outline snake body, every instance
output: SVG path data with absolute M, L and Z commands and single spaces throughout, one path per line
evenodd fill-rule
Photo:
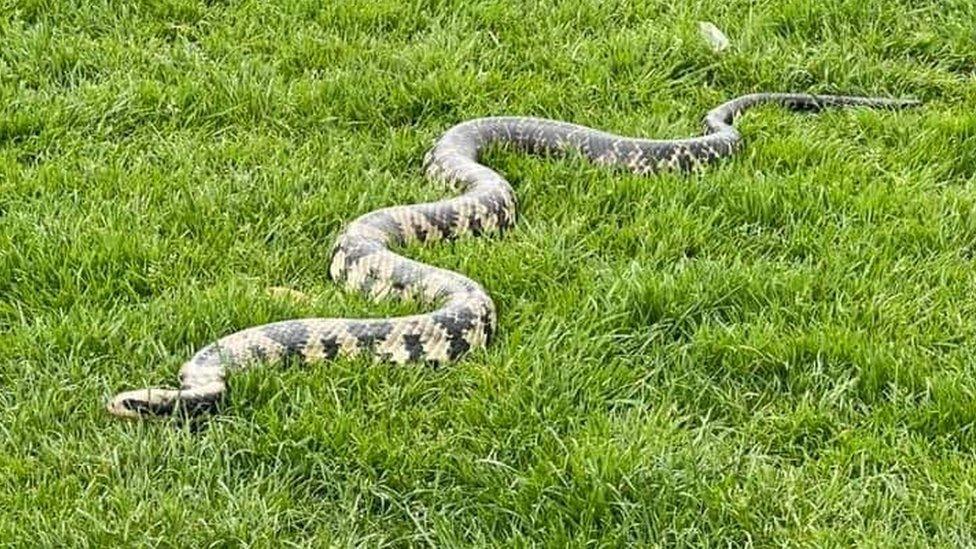
M 224 337 L 202 348 L 180 368 L 180 389 L 143 389 L 120 393 L 108 403 L 108 411 L 122 417 L 170 416 L 177 413 L 190 415 L 216 409 L 227 392 L 227 373 L 260 363 L 290 358 L 308 362 L 367 353 L 380 359 L 398 363 L 416 361 L 439 363 L 454 360 L 472 349 L 486 347 L 496 330 L 496 306 L 481 285 L 463 275 L 405 258 L 390 249 L 414 241 L 426 242 L 496 232 L 513 225 L 516 218 L 516 197 L 505 177 L 479 162 L 479 154 L 489 145 L 500 144 L 533 154 L 579 153 L 597 164 L 615 166 L 640 174 L 671 170 L 687 171 L 735 153 L 742 138 L 732 123 L 747 108 L 764 103 L 775 103 L 793 110 L 815 111 L 827 106 L 859 106 L 877 108 L 902 108 L 918 103 L 912 100 L 776 93 L 743 95 L 711 110 L 704 119 L 704 134 L 696 138 L 655 140 L 625 137 L 566 122 L 526 117 L 496 117 L 468 120 L 451 128 L 439 138 L 424 160 L 427 178 L 451 184 L 460 194 L 440 201 L 390 207 L 372 211 L 352 221 L 336 239 L 329 271 L 333 279 L 374 298 L 392 297 L 415 298 L 438 307 L 429 313 L 394 318 L 372 319 L 309 318 L 283 321 L 248 328 Z

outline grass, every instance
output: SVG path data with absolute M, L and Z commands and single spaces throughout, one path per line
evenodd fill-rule
M 622 544 L 709 545 L 970 545 L 976 543 L 976 296 L 976 50 L 973 3 L 830 0 L 651 2 L 471 0 L 430 3 L 383 0 L 341 2 L 19 1 L 1 1 L 0 37 L 0 542 L 16 545 L 379 545 Z M 741 119 L 744 153 L 700 175 L 638 177 L 589 166 L 578 159 L 542 160 L 494 150 L 487 159 L 516 185 L 521 207 L 519 226 L 503 236 L 407 250 L 412 256 L 469 274 L 490 290 L 500 310 L 500 336 L 489 349 L 438 371 L 345 361 L 307 369 L 267 367 L 234 377 L 231 407 L 200 430 L 114 420 L 102 406 L 119 389 L 173 383 L 178 365 L 199 346 L 239 328 L 294 316 L 372 316 L 419 310 L 412 303 L 372 303 L 339 290 L 326 276 L 331 242 L 345 221 L 375 208 L 442 196 L 422 179 L 419 160 L 434 138 L 455 122 L 482 115 L 515 114 L 557 117 L 624 133 L 665 137 L 692 134 L 705 110 L 736 95 L 766 89 L 921 97 L 925 107 L 913 112 L 835 111 L 807 117 L 767 107 Z M 731 36 L 731 51 L 715 56 L 697 35 L 697 20 L 711 20 Z M 291 286 L 315 297 L 305 305 L 267 298 L 267 286 Z

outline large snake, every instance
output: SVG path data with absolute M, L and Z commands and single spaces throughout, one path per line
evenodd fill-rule
M 747 108 L 764 103 L 776 103 L 793 110 L 816 111 L 828 106 L 860 106 L 876 108 L 900 108 L 916 105 L 918 101 L 862 97 L 776 93 L 760 93 L 738 97 L 706 113 L 703 136 L 683 139 L 655 140 L 625 137 L 565 122 L 527 117 L 494 117 L 469 120 L 452 127 L 440 137 L 425 158 L 426 177 L 453 185 L 461 194 L 441 201 L 390 207 L 372 211 L 352 221 L 338 237 L 333 252 L 330 271 L 332 278 L 373 297 L 414 297 L 440 306 L 430 313 L 392 318 L 370 319 L 311 318 L 282 321 L 244 329 L 203 347 L 180 369 L 180 389 L 143 389 L 120 393 L 109 402 L 108 411 L 122 417 L 189 415 L 217 409 L 227 391 L 227 373 L 253 364 L 290 358 L 307 362 L 366 353 L 391 362 L 423 361 L 437 363 L 454 360 L 468 351 L 486 346 L 496 330 L 496 310 L 492 299 L 480 285 L 463 275 L 404 258 L 389 249 L 413 241 L 423 242 L 496 232 L 513 225 L 516 218 L 516 198 L 505 177 L 479 162 L 479 154 L 492 144 L 508 145 L 525 152 L 540 154 L 575 152 L 598 164 L 622 167 L 639 175 L 673 169 L 687 171 L 735 153 L 742 137 L 732 125 L 735 118 Z

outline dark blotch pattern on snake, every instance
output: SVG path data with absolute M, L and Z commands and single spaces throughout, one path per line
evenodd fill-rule
M 493 301 L 480 285 L 463 275 L 407 259 L 390 250 L 411 241 L 429 242 L 471 234 L 493 233 L 512 226 L 516 218 L 516 198 L 506 178 L 478 161 L 480 153 L 489 145 L 500 144 L 533 154 L 578 153 L 598 164 L 621 167 L 640 175 L 666 170 L 690 170 L 735 153 L 742 137 L 731 124 L 742 111 L 757 104 L 775 103 L 794 110 L 815 111 L 828 106 L 853 106 L 899 108 L 914 105 L 917 101 L 841 96 L 767 93 L 742 96 L 711 110 L 704 119 L 704 136 L 684 139 L 654 140 L 624 137 L 565 122 L 523 117 L 496 117 L 471 120 L 456 125 L 443 134 L 425 158 L 427 178 L 451 184 L 462 194 L 436 202 L 390 207 L 368 213 L 351 222 L 338 237 L 333 253 L 330 272 L 333 279 L 373 297 L 416 298 L 439 307 L 430 313 L 387 319 L 349 319 L 315 318 L 283 321 L 249 328 L 227 336 L 204 347 L 180 368 L 181 389 L 144 389 L 120 393 L 107 405 L 111 413 L 127 417 L 189 415 L 216 409 L 227 391 L 227 374 L 255 363 L 293 358 L 308 362 L 366 353 L 391 362 L 419 361 L 437 363 L 454 360 L 468 351 L 486 346 L 496 329 L 496 311 Z

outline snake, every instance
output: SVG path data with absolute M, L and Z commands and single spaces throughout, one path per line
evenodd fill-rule
M 729 156 L 741 148 L 742 136 L 732 124 L 746 109 L 763 104 L 775 104 L 794 111 L 818 111 L 826 107 L 856 107 L 898 109 L 919 104 L 918 100 L 838 95 L 815 95 L 796 93 L 755 93 L 736 97 L 707 112 L 700 136 L 675 139 L 649 139 L 621 136 L 578 124 L 541 118 L 506 116 L 478 118 L 457 123 L 440 136 L 425 156 L 423 168 L 426 179 L 453 189 L 455 195 L 438 201 L 386 207 L 362 214 L 339 232 L 332 250 L 329 274 L 334 281 L 373 299 L 393 298 L 412 299 L 433 310 L 427 313 L 387 318 L 309 318 L 278 321 L 237 331 L 206 345 L 180 367 L 178 388 L 153 388 L 125 391 L 110 399 L 106 407 L 113 415 L 130 418 L 189 416 L 220 410 L 228 392 L 228 375 L 252 366 L 286 360 L 307 363 L 363 355 L 394 363 L 418 362 L 436 364 L 453 361 L 473 350 L 486 347 L 498 331 L 496 306 L 484 287 L 465 275 L 409 259 L 393 251 L 409 243 L 428 243 L 466 236 L 497 234 L 515 225 L 517 206 L 514 190 L 504 176 L 479 161 L 487 147 L 499 146 L 534 155 L 579 155 L 598 165 L 614 167 L 637 174 L 695 170 Z

